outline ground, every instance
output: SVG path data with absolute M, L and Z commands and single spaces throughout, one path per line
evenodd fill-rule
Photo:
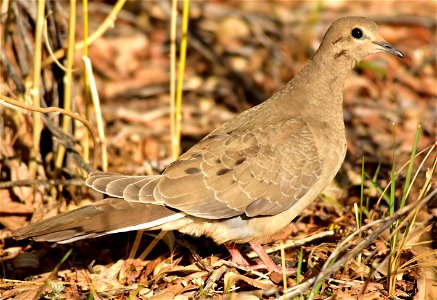
M 13 240 L 11 233 L 27 224 L 84 205 L 101 197 L 83 186 L 84 167 L 106 167 L 101 151 L 96 150 L 84 126 L 77 121 L 67 135 L 60 135 L 58 113 L 45 113 L 56 129 L 45 124 L 35 165 L 32 158 L 34 118 L 29 110 L 0 105 L 0 253 L 2 267 L 0 282 L 0 299 L 36 299 L 40 298 L 153 299 L 223 298 L 230 299 L 273 299 L 281 296 L 285 289 L 300 286 L 303 297 L 310 297 L 311 281 L 320 274 L 326 275 L 316 286 L 316 299 L 436 299 L 436 198 L 427 198 L 435 189 L 435 152 L 437 109 L 436 51 L 436 3 L 432 1 L 328 1 L 324 2 L 268 1 L 191 1 L 188 46 L 183 89 L 181 148 L 186 150 L 215 128 L 240 112 L 266 99 L 297 73 L 317 48 L 329 24 L 337 18 L 348 15 L 371 16 L 381 27 L 383 36 L 406 55 L 403 59 L 383 54 L 371 55 L 357 66 L 345 86 L 344 116 L 348 135 L 348 153 L 344 164 L 334 183 L 290 225 L 264 243 L 274 250 L 271 255 L 279 264 L 283 258 L 289 267 L 299 267 L 299 275 L 282 276 L 260 270 L 256 273 L 231 265 L 225 248 L 205 238 L 194 238 L 170 232 L 148 253 L 144 253 L 159 232 L 143 236 L 137 250 L 135 233 L 119 234 L 62 245 Z M 103 116 L 108 170 L 131 174 L 157 174 L 172 161 L 169 84 L 170 76 L 170 4 L 163 1 L 128 1 L 106 32 L 89 46 L 88 55 L 91 61 Z M 28 104 L 33 94 L 32 88 L 35 46 L 34 39 L 36 3 L 14 2 L 12 11 L 2 5 L 2 75 L 1 94 Z M 61 106 L 67 86 L 63 80 L 64 72 L 54 64 L 46 47 L 43 48 L 42 95 L 48 106 Z M 67 46 L 69 8 L 67 2 L 47 2 L 54 12 L 48 15 L 46 26 L 50 48 L 54 51 Z M 82 49 L 73 56 L 72 91 L 73 111 L 85 116 L 87 106 L 84 95 Z M 96 1 L 89 4 L 89 33 L 94 32 L 113 8 L 113 1 Z M 84 35 L 82 4 L 78 2 L 75 33 L 78 42 Z M 68 149 L 60 169 L 54 163 L 60 140 Z M 330 270 L 329 258 L 334 252 L 336 260 L 344 263 Z M 96 127 L 98 122 L 93 108 L 88 120 Z M 418 154 L 409 171 L 411 152 Z M 255 261 L 244 244 L 239 248 Z M 397 212 L 399 221 L 386 220 Z M 402 198 L 410 208 L 402 210 Z M 419 127 L 420 135 L 416 143 L 414 138 Z M 359 227 L 363 231 L 353 236 Z M 395 181 L 394 190 L 388 185 Z M 297 240 L 302 244 L 290 245 Z M 393 232 L 399 230 L 398 238 Z

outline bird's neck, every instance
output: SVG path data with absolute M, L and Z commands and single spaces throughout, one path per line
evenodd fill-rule
M 349 52 L 345 51 L 340 51 L 336 50 L 332 47 L 326 47 L 323 43 L 318 50 L 314 54 L 310 62 L 309 63 L 310 67 L 315 68 L 314 72 L 322 73 L 327 77 L 325 78 L 335 79 L 343 83 L 350 74 L 356 63 L 356 60 L 351 56 Z
M 284 88 L 289 90 L 291 94 L 297 95 L 290 98 L 297 102 L 293 105 L 300 106 L 299 110 L 303 111 L 307 110 L 312 113 L 315 111 L 323 112 L 329 111 L 335 114 L 342 115 L 342 106 L 344 86 L 346 78 L 350 75 L 354 64 L 349 60 L 342 59 L 338 60 L 325 55 L 318 51 L 308 63 Z M 287 93 L 283 93 L 285 96 Z M 282 100 L 287 101 L 287 99 Z

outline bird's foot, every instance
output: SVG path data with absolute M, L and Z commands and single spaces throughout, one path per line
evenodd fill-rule
M 232 259 L 232 262 L 238 265 L 248 267 L 250 266 L 249 262 L 244 258 L 239 250 L 232 241 L 224 244 L 227 249 L 231 255 Z
M 241 266 L 248 267 L 254 270 L 261 269 L 265 269 L 271 272 L 275 272 L 283 274 L 284 271 L 282 267 L 276 264 L 270 257 L 259 243 L 255 241 L 248 242 L 251 247 L 258 255 L 261 261 L 255 265 L 250 265 L 248 261 L 244 258 L 234 243 L 225 243 L 225 246 L 228 250 L 232 257 L 232 262 Z M 288 275 L 292 275 L 296 274 L 296 268 L 285 268 L 285 273 Z
M 249 242 L 249 243 L 251 247 L 258 255 L 261 261 L 255 266 L 254 265 L 255 269 L 265 269 L 271 272 L 275 272 L 283 274 L 284 273 L 284 269 L 283 267 L 276 264 L 266 252 L 265 250 L 260 243 L 255 241 L 254 241 Z M 285 268 L 285 274 L 289 275 L 293 275 L 297 273 L 296 268 Z

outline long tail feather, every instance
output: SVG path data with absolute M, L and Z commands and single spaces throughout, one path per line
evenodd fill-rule
M 184 217 L 184 214 L 159 205 L 136 202 L 128 202 L 122 199 L 112 198 L 108 198 L 87 206 L 68 212 L 59 215 L 27 226 L 12 233 L 16 239 L 32 238 L 37 241 L 44 241 L 66 243 L 86 238 L 95 237 L 111 233 L 152 228 Z

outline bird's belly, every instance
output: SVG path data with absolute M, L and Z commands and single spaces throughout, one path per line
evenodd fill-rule
M 251 218 L 243 217 L 239 216 L 223 220 L 209 220 L 198 218 L 193 218 L 193 222 L 178 229 L 180 232 L 192 235 L 199 236 L 203 235 L 209 237 L 214 240 L 217 244 L 221 244 L 230 241 L 238 243 L 244 243 L 253 240 L 259 240 L 272 235 L 290 223 L 292 219 L 285 216 L 286 212 L 276 215 Z

